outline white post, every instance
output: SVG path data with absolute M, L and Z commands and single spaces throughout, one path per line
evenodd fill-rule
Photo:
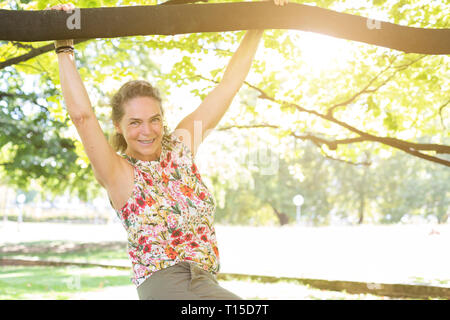
M 301 209 L 301 205 L 304 203 L 304 199 L 302 195 L 298 194 L 299 195 L 294 196 L 293 201 L 297 208 L 296 217 L 296 224 L 300 226 Z

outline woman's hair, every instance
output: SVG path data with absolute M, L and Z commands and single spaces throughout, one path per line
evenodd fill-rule
M 156 99 L 159 103 L 163 120 L 163 143 L 166 143 L 170 141 L 170 136 L 164 117 L 164 111 L 162 105 L 162 100 L 158 89 L 154 87 L 148 82 L 144 80 L 134 80 L 124 83 L 119 90 L 111 98 L 112 115 L 111 116 L 113 123 L 119 124 L 125 114 L 124 107 L 125 103 L 133 98 L 140 97 L 150 97 Z M 114 150 L 123 153 L 127 148 L 127 144 L 122 134 L 116 132 L 110 137 L 110 142 Z

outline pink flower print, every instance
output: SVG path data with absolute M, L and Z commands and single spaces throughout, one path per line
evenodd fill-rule
M 162 175 L 162 179 L 164 183 L 165 184 L 167 185 L 169 181 L 169 178 L 163 171 Z
M 182 229 L 176 229 L 178 230 L 174 230 L 172 234 L 172 237 L 181 237 L 183 234 L 181 230 Z
M 199 246 L 199 244 L 194 241 L 194 242 L 189 243 L 189 244 L 191 247 L 192 248 L 200 247 Z
M 139 206 L 139 207 L 143 208 L 145 206 L 145 202 L 141 196 L 137 197 L 136 198 L 136 202 Z
M 190 241 L 192 239 L 193 235 L 190 233 L 188 234 L 186 234 L 185 237 L 185 241 Z
M 143 178 L 144 178 L 144 180 L 149 186 L 153 186 L 153 180 L 148 176 L 150 175 L 145 174 Z
M 185 241 L 181 238 L 177 238 L 171 242 L 171 245 L 175 247 L 183 243 Z
M 150 196 L 148 196 L 145 200 L 146 204 L 150 207 L 157 202 Z
M 170 214 L 167 218 L 168 227 L 172 229 L 174 229 L 177 225 L 177 221 L 174 215 Z
M 138 208 L 133 202 L 130 206 L 130 212 L 134 214 L 137 214 Z
M 205 229 L 205 227 L 203 226 L 199 227 L 198 227 L 196 231 L 197 231 L 198 234 L 200 234 L 204 233 Z
M 141 265 L 134 265 L 134 271 L 136 278 L 139 278 L 144 276 L 147 268 L 145 266 Z

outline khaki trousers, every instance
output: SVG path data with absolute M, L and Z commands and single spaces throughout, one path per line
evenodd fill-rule
M 158 271 L 153 274 L 137 287 L 138 296 L 140 300 L 199 300 L 203 299 L 220 300 L 238 300 L 242 298 L 223 288 L 219 285 L 215 276 L 209 272 L 202 269 L 194 263 L 193 264 L 185 261 Z

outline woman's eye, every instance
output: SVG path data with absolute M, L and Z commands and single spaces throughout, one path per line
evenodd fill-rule
M 155 123 L 159 122 L 160 120 L 160 118 L 154 118 L 152 121 Z

